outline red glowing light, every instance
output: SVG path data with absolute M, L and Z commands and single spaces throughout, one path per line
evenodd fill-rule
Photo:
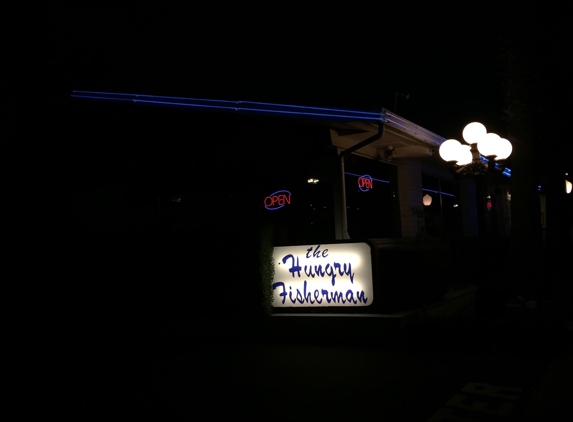
M 363 175 L 358 178 L 358 183 L 359 189 L 365 192 L 373 188 L 373 181 L 371 176 L 367 175 Z
M 285 190 L 281 190 L 274 193 L 264 198 L 264 205 L 266 209 L 270 210 L 274 210 L 282 208 L 286 205 L 291 204 L 291 193 Z

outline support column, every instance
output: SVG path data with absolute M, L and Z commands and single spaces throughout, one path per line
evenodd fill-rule
M 422 196 L 422 189 L 421 166 L 419 159 L 410 158 L 403 160 L 394 160 L 397 165 L 398 183 L 398 190 L 400 206 L 402 234 L 403 237 L 415 237 L 419 229 L 425 223 L 412 213 L 413 208 L 423 208 Z
M 479 235 L 478 214 L 477 216 L 478 211 L 476 199 L 476 191 L 475 184 L 472 180 L 465 179 L 460 180 L 460 190 L 462 211 L 463 231 L 464 236 L 471 237 L 476 237 Z M 483 210 L 479 211 L 483 213 Z
M 338 165 L 336 182 L 334 185 L 334 205 L 335 227 L 335 236 L 337 240 L 346 240 L 350 238 L 348 231 L 346 198 L 345 179 L 344 158 L 340 156 L 340 150 L 338 150 Z

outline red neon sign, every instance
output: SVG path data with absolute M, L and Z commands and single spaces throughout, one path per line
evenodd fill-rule
M 368 191 L 373 188 L 373 181 L 371 176 L 367 175 L 363 175 L 358 178 L 358 186 L 360 190 L 364 192 Z
M 266 209 L 271 210 L 276 210 L 281 208 L 286 205 L 291 204 L 291 192 L 284 190 L 280 190 L 264 198 L 264 205 Z

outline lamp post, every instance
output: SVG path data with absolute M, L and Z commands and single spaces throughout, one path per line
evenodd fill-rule
M 494 133 L 488 133 L 484 125 L 478 122 L 472 122 L 465 127 L 462 133 L 464 139 L 468 145 L 465 145 L 454 139 L 448 139 L 441 144 L 439 151 L 441 158 L 455 168 L 457 173 L 465 175 L 476 175 L 483 174 L 487 171 L 496 168 L 502 172 L 505 167 L 505 160 L 511 155 L 512 149 L 511 143 L 506 139 Z M 482 156 L 486 158 L 486 160 L 482 160 Z
M 493 178 L 496 169 L 501 172 L 505 169 L 505 160 L 511 155 L 512 149 L 511 143 L 506 139 L 494 133 L 488 133 L 484 125 L 478 122 L 472 122 L 465 126 L 462 133 L 463 139 L 468 143 L 465 145 L 454 139 L 448 139 L 441 144 L 439 151 L 440 157 L 451 165 L 455 172 L 464 176 L 477 176 L 489 174 Z M 497 205 L 495 199 L 497 189 L 494 189 L 493 196 L 485 192 L 488 199 L 487 204 L 488 211 L 492 211 L 491 230 L 494 234 L 498 234 L 498 220 Z M 487 191 L 487 182 L 483 180 L 484 186 Z

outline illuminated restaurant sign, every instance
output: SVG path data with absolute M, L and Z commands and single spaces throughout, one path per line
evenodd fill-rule
M 371 253 L 370 246 L 366 243 L 340 243 L 342 244 L 307 245 L 275 247 L 273 252 L 274 268 L 275 272 L 272 286 L 273 290 L 273 307 L 354 307 L 371 305 L 373 300 L 373 291 Z
M 291 202 L 291 192 L 285 190 L 281 190 L 271 194 L 264 198 L 264 205 L 267 210 L 276 210 L 282 208 L 286 205 L 289 205 Z
M 363 176 L 358 177 L 358 186 L 361 191 L 366 192 L 373 188 L 373 180 L 371 176 L 367 175 L 363 175 Z

